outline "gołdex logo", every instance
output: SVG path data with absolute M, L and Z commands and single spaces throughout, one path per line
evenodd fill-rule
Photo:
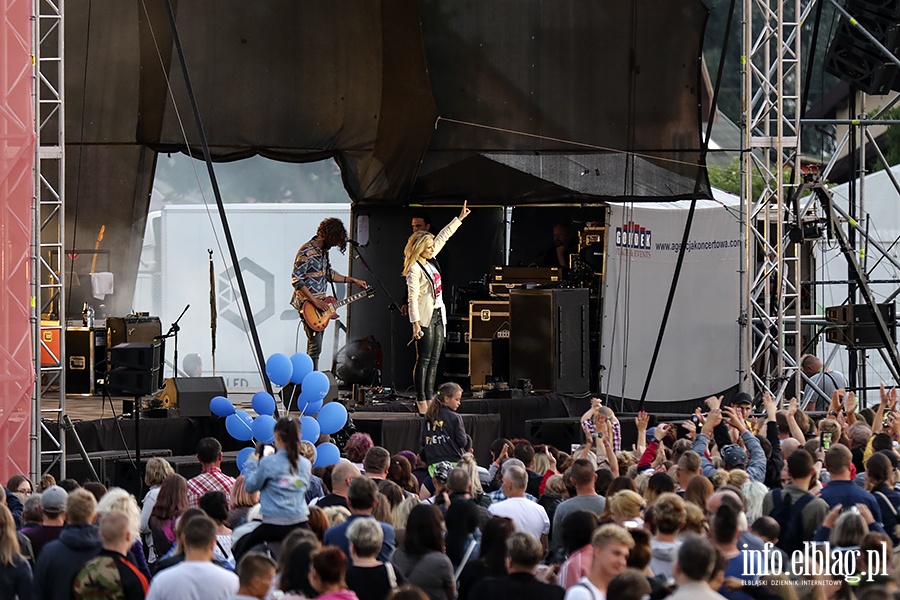
M 651 230 L 641 226 L 632 220 L 620 227 L 617 227 L 615 231 L 615 247 L 637 250 L 651 251 Z

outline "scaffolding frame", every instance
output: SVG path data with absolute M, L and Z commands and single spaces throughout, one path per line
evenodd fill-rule
M 62 426 L 66 408 L 65 347 L 66 310 L 65 295 L 65 126 L 64 99 L 64 23 L 63 0 L 33 0 L 33 15 L 34 112 L 36 140 L 35 150 L 32 260 L 32 321 L 34 333 L 35 376 L 32 407 L 31 459 L 30 476 L 33 481 L 39 481 L 44 457 L 51 457 L 51 467 L 59 461 L 61 478 L 66 478 L 66 437 Z M 44 398 L 53 387 L 58 388 L 59 402 L 56 408 L 45 407 Z M 45 415 L 60 424 L 59 435 L 55 437 L 44 423 Z M 42 447 L 43 436 L 51 442 L 49 450 Z
M 789 225 L 797 219 L 790 201 L 800 182 L 801 27 L 816 0 L 744 0 L 742 82 L 742 146 L 745 150 L 742 158 L 743 240 L 743 287 L 741 313 L 741 388 L 753 395 L 768 391 L 783 403 L 788 385 L 792 380 L 799 391 L 801 374 L 799 366 L 802 343 L 802 320 L 800 247 L 788 238 Z

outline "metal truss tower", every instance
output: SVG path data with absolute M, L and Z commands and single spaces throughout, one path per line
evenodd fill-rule
M 53 437 L 43 423 L 43 417 L 55 418 L 61 425 L 66 406 L 65 365 L 65 251 L 64 247 L 65 211 L 64 28 L 63 0 L 34 0 L 34 27 L 33 40 L 35 127 L 36 137 L 34 219 L 33 228 L 32 314 L 35 344 L 35 380 L 32 415 L 31 460 L 31 480 L 37 482 L 42 471 L 42 458 L 49 457 L 60 462 L 60 476 L 65 479 L 65 434 Z M 49 408 L 44 406 L 44 398 L 50 388 L 58 388 L 59 407 Z M 42 434 L 51 440 L 52 448 L 42 449 Z
M 768 390 L 781 402 L 791 379 L 800 390 L 799 358 L 801 345 L 800 247 L 788 239 L 788 224 L 797 222 L 797 212 L 790 202 L 799 184 L 800 176 L 801 26 L 815 0 L 744 0 L 742 69 L 743 146 L 742 178 L 744 257 L 742 323 L 742 389 L 754 395 Z

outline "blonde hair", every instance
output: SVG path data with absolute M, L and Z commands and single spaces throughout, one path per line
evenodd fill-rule
M 468 473 L 471 483 L 473 493 L 483 493 L 483 489 L 478 472 L 477 464 L 472 453 L 464 453 L 458 462 L 457 466 L 463 469 Z
M 329 522 L 329 528 L 345 522 L 350 515 L 350 511 L 346 508 L 342 506 L 329 506 L 322 509 Z
M 89 491 L 80 488 L 68 493 L 66 510 L 68 523 L 73 524 L 91 524 L 96 514 L 97 506 L 97 501 L 95 496 Z
M 114 487 L 109 490 L 101 499 L 97 505 L 96 512 L 101 517 L 113 513 L 121 513 L 128 520 L 128 528 L 131 533 L 133 539 L 139 539 L 140 517 L 140 510 L 134 497 L 128 492 L 122 488 Z
M 564 497 L 568 497 L 568 492 L 565 486 L 563 475 L 557 473 L 548 478 L 545 487 L 545 491 L 548 493 L 560 494 Z
M 174 470 L 168 461 L 159 457 L 152 457 L 147 461 L 145 476 L 145 482 L 148 487 L 161 486 L 163 480 L 169 475 L 173 474 Z
M 618 543 L 624 545 L 630 549 L 634 547 L 634 540 L 625 528 L 615 524 L 608 524 L 598 527 L 593 533 L 591 539 L 591 545 L 595 548 L 601 548 L 610 543 Z
M 749 476 L 746 471 L 739 469 L 734 469 L 729 471 L 726 480 L 728 484 L 740 489 L 747 483 L 750 481 Z
M 603 519 L 608 519 L 616 516 L 631 519 L 637 518 L 641 516 L 641 512 L 646 506 L 644 499 L 636 492 L 631 490 L 620 490 L 607 499 L 606 507 L 604 514 Z
M 682 533 L 694 533 L 698 535 L 706 535 L 708 530 L 708 524 L 704 509 L 691 502 L 686 502 L 685 506 L 686 512 L 686 521 Z
M 402 272 L 403 276 L 407 276 L 412 265 L 418 261 L 423 253 L 428 242 L 434 239 L 434 235 L 428 232 L 422 231 L 418 231 L 411 234 L 404 249 L 404 264 Z
M 245 478 L 241 475 L 236 478 L 230 494 L 230 508 L 243 507 L 251 507 L 255 505 L 259 502 L 259 491 L 251 493 L 247 491 L 244 484 Z
M 7 566 L 15 566 L 15 558 L 21 554 L 20 546 L 17 537 L 15 524 L 12 513 L 8 508 L 5 503 L 0 503 L 0 565 Z
M 421 503 L 419 496 L 410 496 L 403 500 L 398 506 L 393 509 L 392 516 L 395 529 L 405 529 L 409 515 L 414 507 Z
M 315 446 L 311 443 L 307 441 L 303 440 L 299 442 L 299 454 L 304 457 L 308 459 L 310 462 L 314 462 L 316 454 Z
M 535 453 L 534 460 L 532 466 L 532 470 L 536 473 L 540 475 L 544 475 L 549 469 L 550 465 L 550 461 L 548 455 L 544 453 Z

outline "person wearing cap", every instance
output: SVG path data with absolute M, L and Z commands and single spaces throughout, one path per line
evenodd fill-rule
M 753 423 L 749 420 L 753 406 L 752 397 L 747 392 L 740 392 L 731 400 L 731 406 L 740 416 L 749 430 L 755 433 Z
M 341 549 L 346 556 L 350 556 L 350 544 L 347 534 L 348 527 L 356 520 L 362 518 L 373 518 L 373 512 L 377 503 L 378 485 L 374 480 L 364 476 L 358 476 L 352 480 L 348 489 L 348 502 L 351 515 L 345 521 L 326 530 L 323 540 L 324 545 L 334 545 Z M 383 533 L 383 539 L 380 551 L 378 555 L 378 560 L 384 562 L 389 561 L 396 547 L 395 529 L 387 523 L 380 523 Z
M 696 435 L 692 450 L 701 456 L 703 476 L 710 477 L 716 474 L 716 469 L 707 457 L 706 453 L 710 437 L 715 428 L 725 423 L 724 416 L 727 415 L 729 424 L 737 430 L 746 450 L 735 444 L 720 446 L 720 454 L 726 469 L 740 469 L 745 470 L 752 481 L 764 482 L 766 473 L 766 461 L 765 454 L 759 441 L 747 428 L 742 418 L 732 408 L 728 407 L 724 409 L 715 408 L 710 411 L 701 431 Z
M 31 542 L 35 558 L 39 557 L 41 550 L 49 543 L 59 538 L 66 521 L 67 492 L 61 487 L 55 485 L 48 488 L 40 495 L 41 509 L 43 516 L 43 522 L 39 525 L 22 528 L 22 532 Z
M 448 461 L 443 461 L 433 464 L 428 468 L 431 475 L 435 490 L 433 494 L 422 502 L 437 505 L 445 515 L 449 502 L 449 496 L 447 495 L 448 487 L 447 483 L 453 464 Z

